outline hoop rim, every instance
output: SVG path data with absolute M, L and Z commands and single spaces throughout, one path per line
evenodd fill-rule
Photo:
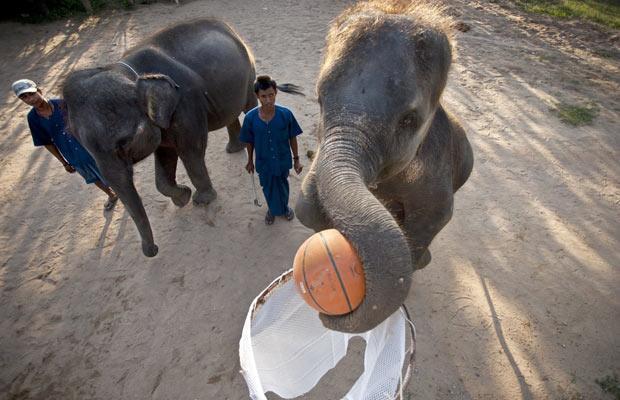
M 401 395 L 403 390 L 409 383 L 415 363 L 416 341 L 416 329 L 411 319 L 410 314 L 405 304 L 402 304 L 399 309 L 403 313 L 410 330 L 409 347 L 405 352 L 405 354 L 409 353 L 409 358 L 405 357 L 402 368 L 404 372 L 394 395 L 394 400 L 399 399 L 403 400 Z M 270 295 L 274 290 L 290 281 L 293 277 L 293 269 L 289 269 L 272 281 L 255 299 L 251 306 L 251 318 L 252 322 L 256 313 L 268 299 Z

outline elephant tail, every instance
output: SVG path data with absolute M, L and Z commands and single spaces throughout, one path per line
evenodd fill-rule
M 292 94 L 297 95 L 305 96 L 306 95 L 302 92 L 303 88 L 297 85 L 290 83 L 286 83 L 282 84 L 278 84 L 277 87 L 278 90 L 283 92 Z

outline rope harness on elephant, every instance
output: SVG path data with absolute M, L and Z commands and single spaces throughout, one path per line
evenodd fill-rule
M 214 99 L 210 95 L 208 91 L 204 91 L 203 93 L 208 104 L 207 109 L 217 118 L 221 118 L 222 114 L 220 109 Z M 122 61 L 117 61 L 116 63 L 121 65 L 127 68 L 135 75 L 136 79 L 139 79 L 140 75 L 131 65 L 126 62 Z
M 127 63 L 122 61 L 119 61 L 116 63 L 124 66 L 128 68 L 135 74 L 137 80 L 138 77 L 139 79 L 139 75 L 136 70 Z

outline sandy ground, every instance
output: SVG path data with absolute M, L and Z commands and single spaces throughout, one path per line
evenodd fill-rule
M 73 69 L 112 62 L 139 39 L 169 23 L 203 15 L 221 16 L 235 27 L 255 53 L 259 72 L 306 87 L 307 98 L 280 94 L 279 101 L 293 110 L 306 133 L 300 138 L 302 155 L 317 144 L 313 134 L 319 112 L 313 91 L 328 24 L 350 1 L 315 0 L 310 2 L 209 0 L 182 4 L 164 3 L 138 7 L 132 11 L 107 12 L 85 20 L 60 21 L 42 25 L 0 24 L 0 80 L 5 89 L 0 99 L 0 399 L 244 399 L 248 392 L 239 370 L 237 348 L 249 302 L 274 278 L 289 267 L 296 249 L 311 232 L 299 223 L 279 220 L 271 228 L 263 225 L 264 208 L 253 207 L 250 179 L 243 169 L 245 154 L 225 154 L 226 131 L 212 133 L 206 161 L 219 196 L 207 209 L 191 206 L 179 209 L 155 190 L 152 158 L 136 166 L 136 180 L 161 251 L 155 259 L 144 258 L 133 222 L 121 204 L 110 215 L 102 212 L 104 198 L 95 187 L 86 187 L 78 175 L 70 175 L 43 149 L 33 149 L 25 118 L 28 109 L 7 90 L 11 81 L 30 76 L 52 95 L 59 95 L 62 79 Z M 495 3 L 459 1 L 452 3 L 452 13 L 472 29 L 457 35 L 459 52 L 443 102 L 459 116 L 474 147 L 476 162 L 472 177 L 456 196 L 454 218 L 432 243 L 433 263 L 417 273 L 407 303 L 418 330 L 417 363 L 405 399 L 610 399 L 594 381 L 620 371 L 620 171 L 618 35 L 599 33 L 580 23 L 559 24 L 542 17 L 528 17 Z M 563 124 L 550 109 L 554 102 L 596 103 L 601 111 L 592 125 L 576 128 Z M 302 177 L 291 177 L 293 201 Z M 329 398 L 321 387 L 305 398 Z M 181 168 L 179 182 L 190 182 Z

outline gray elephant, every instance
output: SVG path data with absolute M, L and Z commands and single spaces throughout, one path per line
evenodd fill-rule
M 320 113 L 318 132 L 319 146 L 313 163 L 302 184 L 301 192 L 296 204 L 296 213 L 303 224 L 317 231 L 333 227 L 339 230 L 352 244 L 360 256 L 365 272 L 367 290 L 363 303 L 352 312 L 343 316 L 320 315 L 324 325 L 332 329 L 347 332 L 362 332 L 373 328 L 395 312 L 404 301 L 411 285 L 412 273 L 430 262 L 428 247 L 435 236 L 450 220 L 453 208 L 453 195 L 468 178 L 473 166 L 472 149 L 460 124 L 444 110 L 439 100 L 446 83 L 451 60 L 450 20 L 443 16 L 442 10 L 422 2 L 363 2 L 347 10 L 333 22 L 327 38 L 326 53 L 317 85 Z
M 192 200 L 197 204 L 207 204 L 216 198 L 204 161 L 208 132 L 227 126 L 229 138 L 226 150 L 233 153 L 245 147 L 238 139 L 240 128 L 238 116 L 256 106 L 257 101 L 253 91 L 255 72 L 253 57 L 238 35 L 225 23 L 216 19 L 200 19 L 167 28 L 140 43 L 126 52 L 120 61 L 104 67 L 77 71 L 70 74 L 63 85 L 63 94 L 67 107 L 69 128 L 94 157 L 104 177 L 119 196 L 135 223 L 141 236 L 143 253 L 147 256 L 155 256 L 158 251 L 144 207 L 133 183 L 133 164 L 155 152 L 156 188 L 181 208 L 189 202 L 191 191 L 187 186 L 178 185 L 175 178 L 178 158 L 182 161 L 196 190 Z M 295 91 L 293 85 L 282 90 Z

